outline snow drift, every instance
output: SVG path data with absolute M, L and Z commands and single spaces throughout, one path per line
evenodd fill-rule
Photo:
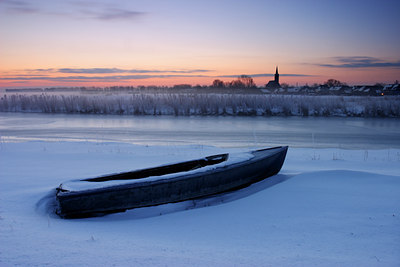
M 398 266 L 400 262 L 400 153 L 399 149 L 371 150 L 314 149 L 289 149 L 286 161 L 280 174 L 242 190 L 214 198 L 133 210 L 128 212 L 104 217 L 78 220 L 62 220 L 36 207 L 37 202 L 64 179 L 96 176 L 101 174 L 146 167 L 226 152 L 240 152 L 244 149 L 228 149 L 200 146 L 143 146 L 115 143 L 65 142 L 0 143 L 0 265 L 9 266 L 13 265 L 102 266 L 328 266 Z

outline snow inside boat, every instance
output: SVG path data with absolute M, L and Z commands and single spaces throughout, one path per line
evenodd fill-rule
M 214 155 L 200 159 L 145 169 L 67 182 L 60 185 L 56 190 L 56 213 L 63 218 L 77 218 L 97 216 L 137 208 L 177 202 L 209 196 L 242 188 L 276 174 L 280 171 L 286 156 L 288 146 L 257 150 L 246 153 Z

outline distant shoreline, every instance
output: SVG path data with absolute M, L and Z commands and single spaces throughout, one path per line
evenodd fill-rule
M 275 88 L 256 87 L 244 88 L 232 88 L 226 87 L 222 88 L 207 86 L 176 85 L 171 87 L 163 86 L 122 86 L 100 87 L 73 87 L 21 88 L 6 88 L 0 89 L 0 93 L 73 93 L 96 94 L 135 93 L 163 93 L 167 94 L 174 93 L 193 93 L 208 94 L 212 93 L 225 94 L 267 94 L 290 95 L 327 95 L 350 96 L 372 96 L 395 95 L 400 96 L 400 84 L 397 83 L 393 84 L 358 85 L 350 86 L 346 85 L 334 86 L 328 86 L 323 84 L 310 86 L 286 86 Z

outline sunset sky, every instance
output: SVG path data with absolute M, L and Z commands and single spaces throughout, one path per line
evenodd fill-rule
M 332 78 L 351 84 L 393 83 L 400 78 L 400 22 L 399 18 L 400 4 L 399 0 L 250 0 L 140 0 L 104 0 L 100 1 L 82 0 L 61 1 L 51 0 L 0 0 L 0 88 L 64 86 L 172 85 L 183 83 L 209 85 L 215 79 L 230 81 L 240 74 L 251 75 L 259 86 L 265 85 L 272 77 L 277 65 L 281 74 L 281 83 L 291 84 L 320 83 Z

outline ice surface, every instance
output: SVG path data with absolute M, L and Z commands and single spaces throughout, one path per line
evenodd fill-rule
M 119 142 L 143 145 L 175 145 L 204 144 L 222 147 L 262 147 L 279 146 L 325 148 L 363 149 L 384 149 L 389 147 L 400 149 L 400 119 L 345 118 L 305 117 L 236 117 L 212 116 L 206 117 L 180 116 L 144 116 L 86 115 L 78 114 L 70 115 L 56 114 L 0 113 L 0 141 L 5 142 L 36 141 L 88 141 L 101 143 L 106 142 Z
M 143 168 L 228 152 L 244 152 L 244 149 L 227 149 L 203 146 L 144 146 L 115 143 L 67 142 L 26 142 L 22 143 L 0 143 L 0 266 L 166 266 L 400 266 L 400 149 L 361 150 L 289 148 L 287 158 L 280 174 L 242 190 L 212 198 L 139 209 L 97 218 L 70 220 L 60 219 L 45 210 L 46 197 L 51 198 L 50 192 L 62 182 L 69 179 L 90 177 L 126 170 Z

